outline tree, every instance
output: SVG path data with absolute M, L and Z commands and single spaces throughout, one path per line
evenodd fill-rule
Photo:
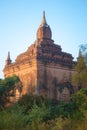
M 87 44 L 83 44 L 79 46 L 81 47 L 80 48 L 83 56 L 87 66 Z
M 76 72 L 76 74 L 75 72 L 72 76 L 72 83 L 76 85 L 80 88 L 85 87 L 87 84 L 87 67 L 83 57 L 81 53 L 81 49 L 79 52 L 79 56 L 77 62 L 77 63 L 74 68 Z
M 10 100 L 9 101 L 10 97 L 15 95 L 15 89 L 19 89 L 20 87 L 20 93 L 21 91 L 22 85 L 20 80 L 19 77 L 18 77 L 14 75 L 15 76 L 4 78 L 6 79 L 1 79 L 0 82 L 0 106 L 4 107 L 6 104 L 6 102 L 7 104 Z M 19 86 L 19 84 L 20 84 L 20 85 Z

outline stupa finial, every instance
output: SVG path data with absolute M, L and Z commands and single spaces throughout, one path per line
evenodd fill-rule
M 41 26 L 47 26 L 46 18 L 45 15 L 45 11 L 43 11 L 43 15 L 42 19 Z

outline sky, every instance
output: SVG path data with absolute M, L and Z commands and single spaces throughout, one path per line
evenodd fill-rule
M 78 56 L 78 52 L 80 44 L 87 44 L 87 0 L 0 0 L 0 78 L 3 78 L 3 70 L 7 56 L 9 50 L 12 62 L 14 62 L 17 56 L 21 53 L 25 52 L 28 48 L 36 39 L 36 33 L 39 26 L 41 22 L 42 18 L 43 11 L 45 11 L 46 18 L 47 22 L 50 27 L 52 31 L 52 38 L 55 42 L 57 44 L 61 46 L 62 47 L 62 51 L 70 53 L 74 58 L 74 60 L 76 60 Z

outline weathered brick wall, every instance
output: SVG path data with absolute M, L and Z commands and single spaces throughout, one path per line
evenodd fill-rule
M 58 83 L 70 81 L 70 76 L 73 72 L 72 70 L 66 67 L 57 66 L 59 65 L 57 64 L 53 64 L 51 63 L 45 64 L 39 61 L 38 63 L 37 78 L 38 80 L 39 94 L 45 95 L 44 94 L 48 97 L 50 98 L 54 98 L 54 94 L 55 92 L 53 91 L 56 91 L 56 98 L 57 100 L 61 100 L 65 98 L 65 100 L 69 100 L 70 96 L 70 92 L 69 92 L 68 88 L 64 88 L 64 90 L 62 90 L 61 94 L 58 89 L 58 85 L 57 85 Z M 56 90 L 53 89 L 56 87 Z M 56 79 L 56 84 L 55 82 Z M 64 94 L 65 92 L 65 96 Z

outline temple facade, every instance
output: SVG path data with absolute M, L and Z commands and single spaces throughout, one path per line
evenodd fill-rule
M 45 12 L 43 12 L 42 22 L 41 23 L 37 31 L 36 38 L 35 42 L 23 53 L 17 56 L 17 57 L 14 63 L 11 62 L 10 53 L 8 53 L 5 66 L 3 70 L 4 74 L 4 77 L 15 75 L 19 76 L 20 80 L 22 81 L 23 85 L 22 95 L 29 93 L 35 94 L 38 95 L 43 95 L 48 97 L 49 98 L 54 98 L 58 100 L 69 100 L 70 96 L 71 92 L 72 93 L 71 88 L 69 88 L 68 83 L 70 80 L 71 76 L 74 71 L 72 68 L 74 63 L 72 55 L 68 53 L 62 51 L 62 49 L 60 45 L 54 43 L 54 40 L 52 40 L 52 32 L 50 27 L 47 23 L 46 21 Z M 63 86 L 61 85 L 61 83 L 65 83 L 67 85 Z

